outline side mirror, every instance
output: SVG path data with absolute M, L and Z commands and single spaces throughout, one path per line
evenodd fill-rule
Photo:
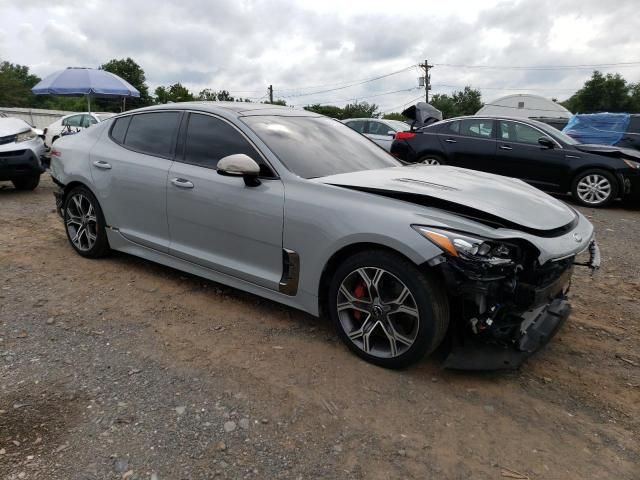
M 543 147 L 549 149 L 553 149 L 555 145 L 554 144 L 552 140 L 547 137 L 541 137 L 538 139 L 538 143 Z
M 260 173 L 260 167 L 252 158 L 245 154 L 233 154 L 220 159 L 217 164 L 217 173 L 224 176 L 243 177 L 246 186 L 252 187 L 260 185 L 259 175 Z

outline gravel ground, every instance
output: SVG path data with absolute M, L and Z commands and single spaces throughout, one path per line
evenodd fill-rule
M 640 209 L 620 206 L 604 210 L 583 210 L 596 225 L 603 255 L 603 270 L 593 278 L 586 272 L 577 272 L 572 290 L 573 315 L 552 344 L 517 372 L 473 374 L 445 371 L 431 358 L 406 371 L 387 371 L 362 362 L 341 345 L 328 322 L 223 286 L 121 254 L 93 262 L 73 253 L 53 208 L 53 185 L 47 177 L 35 192 L 21 193 L 2 183 L 0 190 L 0 479 L 198 479 L 202 478 L 383 479 L 409 478 L 468 479 L 640 479 L 640 270 Z

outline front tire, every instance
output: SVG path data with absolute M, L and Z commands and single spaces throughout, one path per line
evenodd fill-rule
M 417 163 L 421 164 L 430 165 L 443 165 L 444 163 L 443 159 L 439 156 L 434 154 L 429 154 L 424 156 L 423 156 L 419 159 Z
M 39 185 L 40 179 L 40 175 L 33 175 L 35 176 L 17 178 L 12 180 L 13 185 L 17 190 L 28 191 L 32 191 Z
M 329 312 L 341 339 L 354 353 L 369 362 L 387 368 L 404 368 L 436 349 L 444 337 L 449 323 L 449 309 L 447 297 L 442 287 L 429 276 L 420 270 L 412 263 L 399 255 L 383 250 L 368 250 L 354 255 L 341 264 L 334 273 L 329 288 Z
M 83 257 L 92 258 L 99 258 L 107 255 L 110 250 L 105 229 L 105 220 L 99 204 L 93 193 L 83 186 L 74 187 L 66 196 L 63 205 L 63 216 L 68 239 L 75 251 Z
M 587 207 L 603 207 L 611 203 L 618 195 L 618 184 L 615 176 L 606 170 L 598 169 L 593 169 L 582 172 L 577 175 L 572 183 L 572 197 L 580 204 Z

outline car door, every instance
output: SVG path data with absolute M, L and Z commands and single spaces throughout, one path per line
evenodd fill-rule
M 498 120 L 498 145 L 495 163 L 495 173 L 521 179 L 541 189 L 551 191 L 557 191 L 570 173 L 570 162 L 566 157 L 566 153 L 559 143 L 542 131 L 534 126 L 515 120 Z M 541 137 L 547 138 L 555 148 L 550 148 L 539 143 Z
M 167 210 L 171 238 L 170 253 L 186 260 L 231 276 L 272 289 L 277 290 L 283 272 L 282 240 L 284 197 L 284 185 L 256 149 L 238 129 L 227 121 L 212 115 L 200 113 L 190 113 L 183 123 L 183 134 L 180 139 L 184 149 L 169 171 L 167 197 Z M 242 178 L 219 175 L 216 169 L 217 162 L 226 156 L 241 153 L 248 155 L 261 165 L 261 183 L 257 186 L 247 187 Z
M 393 129 L 384 123 L 376 120 L 369 120 L 366 124 L 364 133 L 369 138 L 389 152 L 393 141 L 393 133 L 388 133 L 393 131 Z
M 445 163 L 456 166 L 490 172 L 494 170 L 493 162 L 496 150 L 495 129 L 495 123 L 493 119 L 473 118 L 466 118 L 449 122 L 441 125 L 438 135 L 441 144 L 446 155 Z
M 91 170 L 95 191 L 108 223 L 112 228 L 117 228 L 124 237 L 136 243 L 164 252 L 168 252 L 169 244 L 169 234 L 167 218 L 167 201 L 166 196 L 168 172 L 173 161 L 178 129 L 182 113 L 177 111 L 163 111 L 138 114 L 117 118 L 108 132 L 108 138 L 104 138 L 95 145 L 90 154 Z

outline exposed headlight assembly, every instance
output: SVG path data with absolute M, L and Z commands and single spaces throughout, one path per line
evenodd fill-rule
M 448 255 L 459 258 L 463 260 L 478 262 L 494 266 L 502 266 L 513 263 L 517 254 L 514 247 L 498 241 L 483 239 L 466 234 L 428 227 L 414 225 L 413 227 L 418 233 L 438 246 Z
M 37 133 L 32 130 L 28 130 L 26 131 L 18 134 L 17 133 L 15 142 L 18 143 L 24 142 L 32 140 L 38 136 Z
M 640 163 L 632 160 L 627 159 L 623 159 L 623 160 L 626 164 L 628 166 L 631 168 L 636 169 L 640 169 Z

